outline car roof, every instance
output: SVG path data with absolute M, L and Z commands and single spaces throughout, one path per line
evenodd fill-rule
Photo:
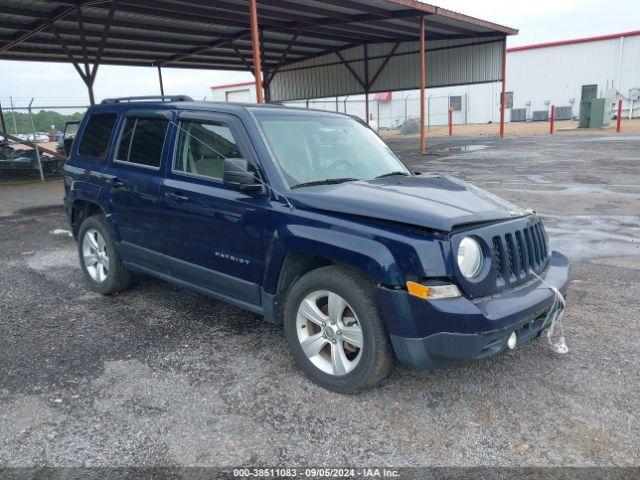
M 149 101 L 145 100 L 139 101 L 132 101 L 115 99 L 89 108 L 93 111 L 111 110 L 115 109 L 125 111 L 125 110 L 150 108 L 163 109 L 175 109 L 197 111 L 211 111 L 231 113 L 249 112 L 255 114 L 301 115 L 302 116 L 329 116 L 344 117 L 345 115 L 341 113 L 319 110 L 285 106 L 286 105 L 272 104 L 238 103 L 230 102 L 188 101 Z

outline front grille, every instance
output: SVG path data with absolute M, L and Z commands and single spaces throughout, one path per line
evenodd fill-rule
M 493 237 L 493 257 L 494 267 L 496 271 L 498 276 L 500 276 L 503 274 L 502 255 L 502 248 L 500 244 L 499 237 Z
M 546 235 L 542 222 L 538 221 L 521 229 L 492 237 L 493 251 L 493 267 L 496 274 L 496 286 L 500 287 L 509 284 L 517 283 L 531 276 L 530 270 L 537 272 L 545 268 L 549 255 Z
M 546 233 L 543 224 L 536 215 L 532 214 L 526 216 L 479 226 L 475 225 L 468 228 L 461 228 L 452 235 L 452 247 L 455 252 L 464 236 L 471 236 L 480 240 L 487 260 L 488 268 L 483 269 L 483 273 L 476 278 L 470 279 L 463 276 L 459 271 L 455 272 L 457 282 L 464 295 L 471 299 L 484 298 L 506 290 L 510 290 L 526 284 L 534 278 L 532 272 L 541 275 L 548 265 L 551 257 Z

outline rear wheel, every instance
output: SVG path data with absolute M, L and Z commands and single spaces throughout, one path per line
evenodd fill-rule
M 285 329 L 290 349 L 297 364 L 311 380 L 327 389 L 341 393 L 353 393 L 376 384 L 388 374 L 394 361 L 387 333 L 377 308 L 371 283 L 352 270 L 339 266 L 328 266 L 307 273 L 294 284 L 288 295 L 285 307 Z
M 92 290 L 102 294 L 109 294 L 124 290 L 131 284 L 131 274 L 122 263 L 120 258 L 115 248 L 114 243 L 104 218 L 102 215 L 95 215 L 85 219 L 81 225 L 79 230 L 78 245 L 80 261 L 87 282 Z

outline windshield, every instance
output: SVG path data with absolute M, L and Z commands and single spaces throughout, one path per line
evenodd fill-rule
M 338 183 L 351 180 L 370 179 L 391 174 L 408 175 L 411 174 L 392 151 L 373 131 L 352 118 L 328 116 L 278 115 L 261 114 L 256 116 L 279 165 L 291 188 L 323 183 Z

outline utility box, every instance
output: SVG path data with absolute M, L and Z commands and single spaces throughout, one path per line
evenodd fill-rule
M 592 84 L 590 85 L 583 85 L 582 88 L 580 105 L 579 116 L 579 128 L 586 128 L 590 127 L 591 107 L 591 101 L 596 98 L 597 94 L 597 85 Z
M 526 109 L 524 108 L 519 108 L 517 109 L 511 109 L 510 112 L 510 121 L 513 122 L 522 122 L 526 121 Z
M 558 120 L 569 120 L 573 117 L 572 106 L 570 105 L 568 106 L 556 106 L 555 109 L 555 119 Z
M 589 123 L 589 128 L 600 128 L 609 125 L 611 116 L 611 102 L 609 99 L 601 98 L 595 98 L 591 100 Z
M 549 119 L 549 112 L 546 110 L 541 110 L 537 111 L 533 111 L 532 117 L 532 121 L 548 121 Z

